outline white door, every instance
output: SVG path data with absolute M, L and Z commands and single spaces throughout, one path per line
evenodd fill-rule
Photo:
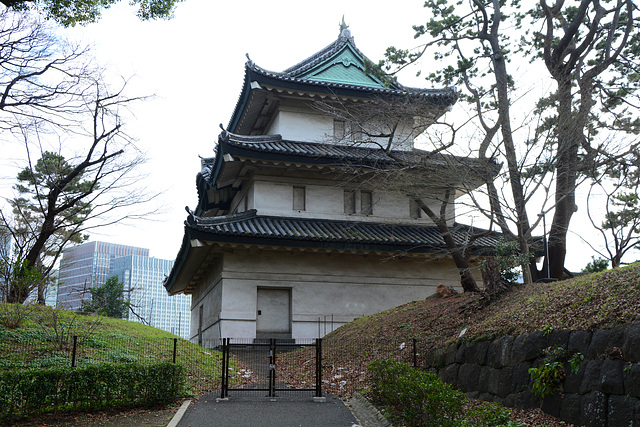
M 276 338 L 285 337 L 290 337 L 291 329 L 291 289 L 284 289 L 257 288 L 257 317 L 256 332 L 258 337 L 271 337 Z

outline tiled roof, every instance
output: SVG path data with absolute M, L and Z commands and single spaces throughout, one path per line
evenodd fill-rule
M 270 216 L 258 216 L 255 209 L 240 213 L 210 218 L 198 217 L 191 214 L 185 223 L 192 237 L 208 241 L 302 247 L 311 247 L 356 250 L 399 251 L 423 253 L 446 253 L 447 249 L 436 226 L 379 223 L 364 221 L 350 221 Z M 472 247 L 476 255 L 492 253 L 500 236 L 495 233 L 488 233 L 475 241 Z M 484 232 L 479 229 L 457 224 L 453 228 L 453 235 L 457 244 L 462 245 L 470 235 Z
M 241 154 L 237 150 L 242 150 L 244 154 L 255 153 L 257 158 L 261 155 L 270 154 L 278 157 L 278 159 L 285 160 L 287 156 L 297 157 L 301 159 L 307 159 L 313 163 L 332 164 L 336 165 L 345 164 L 375 165 L 381 167 L 397 163 L 397 160 L 411 164 L 416 164 L 428 162 L 431 166 L 439 165 L 464 164 L 469 167 L 480 168 L 483 162 L 475 158 L 451 156 L 440 153 L 432 153 L 422 150 L 392 150 L 389 156 L 383 149 L 355 145 L 331 144 L 283 140 L 280 135 L 242 136 L 223 131 L 220 137 L 221 146 L 221 152 L 229 152 L 233 154 Z M 497 163 L 495 167 L 499 169 Z
M 249 61 L 246 65 L 247 70 L 259 75 L 280 81 L 284 84 L 289 83 L 293 84 L 296 83 L 309 85 L 309 91 L 315 86 L 322 92 L 330 92 L 333 90 L 349 90 L 376 95 L 402 96 L 411 95 L 416 97 L 415 101 L 421 98 L 432 103 L 439 105 L 453 105 L 457 99 L 457 93 L 454 88 L 436 89 L 428 89 L 407 87 L 397 84 L 393 87 L 385 87 L 365 86 L 346 83 L 319 81 L 303 78 L 284 72 L 280 72 L 270 71 L 260 67 Z

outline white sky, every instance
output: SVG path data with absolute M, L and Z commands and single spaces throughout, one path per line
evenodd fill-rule
M 134 118 L 127 120 L 126 131 L 138 140 L 138 146 L 147 152 L 149 180 L 145 185 L 164 191 L 161 201 L 166 212 L 150 221 L 137 222 L 132 226 L 113 226 L 91 234 L 91 239 L 151 248 L 151 256 L 174 260 L 181 243 L 186 215 L 184 207 L 196 208 L 195 177 L 200 168 L 199 156 L 210 157 L 222 124 L 227 125 L 241 90 L 247 53 L 255 63 L 266 69 L 280 71 L 304 59 L 334 41 L 339 36 L 339 23 L 344 16 L 359 49 L 373 61 L 381 59 L 387 46 L 407 48 L 416 45 L 411 26 L 428 20 L 421 0 L 388 3 L 383 7 L 376 7 L 374 2 L 358 0 L 343 1 L 327 0 L 316 4 L 298 1 L 232 1 L 186 0 L 177 7 L 174 20 L 141 23 L 125 0 L 105 12 L 99 23 L 62 31 L 70 38 L 93 44 L 97 61 L 107 67 L 112 78 L 131 77 L 129 88 L 131 94 L 156 94 L 155 98 L 136 105 Z M 568 263 L 570 269 L 581 269 L 593 253 L 572 236 L 570 244 L 584 247 L 578 254 L 573 250 Z M 429 83 L 410 72 L 400 76 L 401 83 L 411 86 L 430 87 Z M 429 58 L 422 62 L 423 75 L 428 74 Z M 16 173 L 1 173 L 6 177 Z

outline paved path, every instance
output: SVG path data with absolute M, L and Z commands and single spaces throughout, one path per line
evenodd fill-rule
M 178 424 L 178 427 L 213 427 L 217 426 L 232 427 L 300 427 L 321 427 L 338 426 L 351 427 L 359 424 L 349 408 L 338 398 L 331 396 L 326 396 L 326 402 L 314 402 L 312 397 L 280 397 L 273 399 L 262 397 L 230 397 L 228 401 L 217 401 L 217 394 L 209 394 L 200 397 L 197 402 L 189 406 L 186 412 Z

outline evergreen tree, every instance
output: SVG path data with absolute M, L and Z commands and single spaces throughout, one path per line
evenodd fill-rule
M 120 283 L 117 276 L 110 276 L 103 285 L 91 289 L 91 302 L 83 302 L 82 311 L 94 312 L 104 316 L 122 319 L 126 316 L 129 308 L 129 303 L 123 300 L 123 284 Z

